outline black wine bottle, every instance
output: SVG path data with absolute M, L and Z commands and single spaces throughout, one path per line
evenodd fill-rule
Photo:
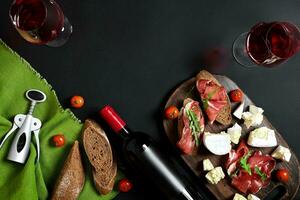
M 100 110 L 100 115 L 107 123 L 113 130 L 116 133 L 122 138 L 123 147 L 122 151 L 124 159 L 127 161 L 131 168 L 133 168 L 140 174 L 144 176 L 150 180 L 157 185 L 157 188 L 161 190 L 165 194 L 168 199 L 187 200 L 196 200 L 206 199 L 198 192 L 194 192 L 196 191 L 192 186 L 187 184 L 188 183 L 183 176 L 178 173 L 168 158 L 170 156 L 165 154 L 147 134 L 140 132 L 135 132 L 130 130 L 126 124 L 111 106 L 106 106 Z

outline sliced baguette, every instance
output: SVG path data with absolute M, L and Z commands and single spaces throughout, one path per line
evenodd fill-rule
M 51 200 L 76 200 L 79 196 L 80 193 L 83 188 L 85 180 L 85 175 L 83 166 L 81 158 L 79 146 L 79 142 L 75 141 L 69 153 L 62 169 L 54 187 L 54 189 L 52 195 Z
M 114 159 L 111 147 L 108 139 L 103 129 L 94 121 L 89 119 L 85 121 L 83 132 L 83 145 L 87 156 L 92 166 L 93 177 L 96 188 L 100 194 L 106 194 L 112 191 L 114 185 L 115 179 L 117 172 L 117 164 Z
M 231 109 L 231 105 L 229 97 L 227 95 L 227 103 L 222 109 L 219 113 L 217 117 L 216 116 L 216 121 L 224 125 L 228 125 L 230 124 L 232 120 Z M 196 77 L 196 80 L 204 79 L 205 80 L 211 80 L 217 84 L 217 85 L 222 86 L 218 81 L 212 74 L 205 70 L 203 70 L 199 72 Z

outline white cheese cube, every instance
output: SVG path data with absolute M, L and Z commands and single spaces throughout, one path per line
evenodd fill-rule
M 206 148 L 212 153 L 216 155 L 224 155 L 230 152 L 231 148 L 231 146 L 230 135 L 225 133 L 226 132 L 216 133 L 218 134 L 213 133 L 205 132 L 203 138 L 203 142 Z
M 247 200 L 259 200 L 261 199 L 256 196 L 252 194 L 250 194 L 247 196 Z
M 250 128 L 252 126 L 253 122 L 252 118 L 253 114 L 249 112 L 243 112 L 242 114 L 242 118 L 244 121 L 244 123 L 247 128 Z
M 205 171 L 209 171 L 214 169 L 214 167 L 210 160 L 208 159 L 204 159 L 203 162 L 203 170 Z
M 241 126 L 239 126 L 236 122 L 233 127 L 232 125 L 232 127 L 227 129 L 227 132 L 230 136 L 231 143 L 232 141 L 234 144 L 238 144 L 239 142 L 240 136 L 241 138 L 241 133 L 242 129 Z
M 258 113 L 254 114 L 253 114 L 250 112 L 246 112 L 242 113 L 242 119 L 244 119 L 244 123 L 248 129 L 249 128 L 252 126 L 257 126 L 261 124 L 263 120 L 263 115 Z
M 263 120 L 263 116 L 264 115 L 260 114 L 256 113 L 258 114 L 253 114 L 252 118 L 253 124 L 252 122 L 252 126 L 257 126 L 261 124 Z
M 273 147 L 277 145 L 277 141 L 274 130 L 272 130 L 266 127 L 260 127 L 250 132 L 247 142 L 250 146 L 257 147 Z
M 245 197 L 240 194 L 236 193 L 235 194 L 235 195 L 233 199 L 234 200 L 247 200 Z
M 233 114 L 236 118 L 241 119 L 244 108 L 244 102 L 242 102 L 233 113 Z
M 250 128 L 252 126 L 257 126 L 261 124 L 263 120 L 263 115 L 261 114 L 265 111 L 262 108 L 254 106 L 255 105 L 250 105 L 249 108 L 249 112 L 243 112 L 242 115 L 242 119 L 244 119 L 244 123 L 247 128 Z
M 249 108 L 249 112 L 251 112 L 253 114 L 261 114 L 265 111 L 263 109 L 254 105 L 250 105 Z
M 291 153 L 289 149 L 280 145 L 274 150 L 274 152 L 270 155 L 274 158 L 284 161 L 289 162 L 289 161 L 291 157 Z
M 209 183 L 214 184 L 216 184 L 225 177 L 225 173 L 224 175 L 222 168 L 219 166 L 218 166 L 207 173 L 206 176 L 205 176 Z

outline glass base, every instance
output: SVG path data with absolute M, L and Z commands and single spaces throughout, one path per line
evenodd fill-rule
M 257 66 L 257 64 L 256 63 L 252 61 L 247 52 L 246 46 L 247 32 L 245 32 L 238 36 L 235 40 L 232 47 L 232 52 L 235 59 L 238 63 L 245 67 L 249 68 Z
M 73 28 L 68 19 L 68 18 L 65 17 L 64 20 L 64 24 L 59 35 L 53 40 L 47 43 L 46 45 L 52 47 L 59 47 L 65 44 L 68 40 L 73 31 Z

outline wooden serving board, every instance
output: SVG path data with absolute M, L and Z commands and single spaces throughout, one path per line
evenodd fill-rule
M 232 199 L 237 190 L 230 185 L 230 178 L 227 174 L 225 178 L 216 185 L 209 184 L 205 179 L 205 173 L 202 169 L 202 159 L 208 158 L 211 160 L 214 166 L 223 166 L 225 161 L 226 156 L 217 156 L 212 154 L 202 145 L 200 145 L 198 153 L 194 155 L 180 155 L 194 173 L 197 176 L 206 183 L 205 185 L 217 199 L 222 200 Z M 262 199 L 268 199 L 268 196 L 275 188 L 280 187 L 284 189 L 283 195 L 275 199 L 289 200 L 294 198 L 298 191 L 300 179 L 299 174 L 299 164 L 296 155 L 291 151 L 292 155 L 290 160 L 288 163 L 277 160 L 277 164 L 275 170 L 279 168 L 287 168 L 291 174 L 288 183 L 284 184 L 279 182 L 273 177 L 269 186 L 259 191 L 256 195 Z M 195 78 L 191 78 L 180 85 L 173 93 L 168 100 L 165 107 L 172 105 L 174 105 L 181 109 L 184 98 L 189 97 L 200 102 L 200 97 L 195 86 Z M 248 129 L 243 125 L 243 120 L 238 120 L 233 116 L 232 124 L 227 127 L 216 122 L 211 125 L 206 122 L 205 130 L 214 133 L 218 133 L 225 130 L 236 122 L 238 122 L 242 127 L 242 137 L 246 140 L 248 135 L 254 128 L 252 127 Z M 163 124 L 166 133 L 171 143 L 175 145 L 178 140 L 177 120 L 170 120 L 164 119 Z M 224 76 L 215 75 L 216 79 L 226 88 L 227 92 L 239 88 L 232 80 Z M 264 120 L 260 126 L 265 126 L 275 131 L 278 143 L 279 144 L 289 148 L 289 146 L 280 134 L 272 125 L 264 115 Z M 266 154 L 270 154 L 276 147 L 274 148 L 251 148 L 249 149 L 260 150 Z M 248 106 L 254 103 L 244 94 L 245 110 L 248 110 Z M 232 110 L 236 109 L 238 105 L 237 103 L 232 103 Z M 235 144 L 232 148 L 236 148 Z M 227 172 L 223 169 L 225 174 Z

